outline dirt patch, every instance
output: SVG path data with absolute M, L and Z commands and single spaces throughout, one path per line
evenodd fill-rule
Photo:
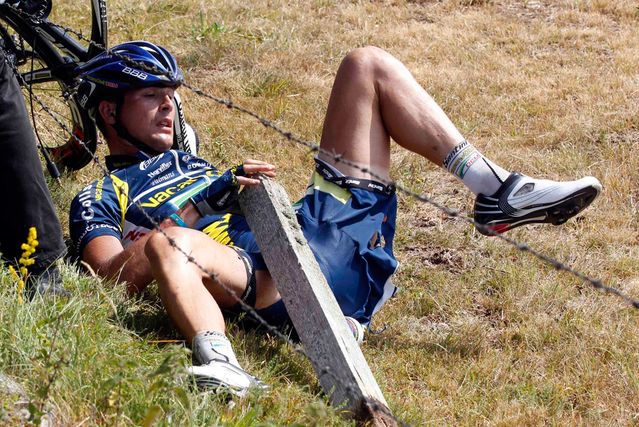
M 479 318 L 488 321 L 492 327 L 502 327 L 508 325 L 508 320 L 505 315 L 503 307 L 494 297 L 479 295 L 473 298 L 473 314 Z
M 527 20 L 527 21 L 539 19 L 552 22 L 560 9 L 559 6 L 550 2 L 546 3 L 541 1 L 531 0 L 533 1 L 509 1 L 496 4 L 499 11 L 504 14 L 522 20 Z
M 415 247 L 410 248 L 406 248 L 402 251 L 404 257 L 416 258 L 424 267 L 431 268 L 441 267 L 448 271 L 455 272 L 462 272 L 465 268 L 465 263 L 464 258 L 461 252 L 453 249 L 437 247 L 427 247 L 423 248 Z

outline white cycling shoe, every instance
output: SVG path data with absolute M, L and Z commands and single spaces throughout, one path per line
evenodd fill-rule
M 559 225 L 576 215 L 592 203 L 602 190 L 602 185 L 596 178 L 588 176 L 575 181 L 559 182 L 548 180 L 534 179 L 518 173 L 512 173 L 495 194 L 488 196 L 480 194 L 476 198 L 474 210 L 474 218 L 477 230 L 484 235 L 499 234 L 522 225 L 532 223 L 548 223 Z
M 209 389 L 214 390 L 219 393 L 229 393 L 239 397 L 243 397 L 247 395 L 250 390 L 267 390 L 268 386 L 238 367 L 225 361 L 213 360 L 205 365 L 187 367 L 187 372 L 194 377 L 197 386 L 201 389 Z

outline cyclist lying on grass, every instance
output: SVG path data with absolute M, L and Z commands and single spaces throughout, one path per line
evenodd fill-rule
M 199 386 L 223 387 L 240 396 L 261 383 L 241 369 L 225 333 L 224 312 L 238 311 L 239 303 L 179 251 L 153 227 L 144 212 L 160 222 L 160 227 L 179 247 L 258 312 L 269 324 L 284 325 L 289 317 L 243 216 L 227 212 L 240 185 L 258 185 L 252 174 L 276 175 L 274 165 L 252 159 L 221 174 L 208 162 L 187 153 L 171 150 L 174 114 L 172 98 L 183 77 L 173 57 L 164 48 L 145 42 L 130 42 L 112 48 L 117 55 L 102 53 L 82 67 L 81 102 L 91 111 L 108 144 L 110 154 L 105 161 L 112 174 L 84 188 L 71 206 L 71 234 L 82 258 L 102 276 L 117 278 L 132 293 L 141 291 L 155 278 L 166 311 L 191 345 L 196 365 L 188 368 Z M 482 231 L 502 232 L 524 224 L 539 222 L 562 223 L 592 203 L 602 187 L 593 176 L 570 182 L 539 180 L 505 170 L 485 157 L 463 138 L 451 121 L 398 60 L 380 49 L 368 47 L 349 52 L 337 72 L 323 128 L 321 148 L 365 166 L 387 179 L 390 165 L 390 139 L 452 172 L 476 195 L 475 219 Z M 320 153 L 307 193 L 296 207 L 300 225 L 344 313 L 364 325 L 394 291 L 390 278 L 398 265 L 392 252 L 397 201 L 393 188 L 373 180 L 370 175 Z M 149 65 L 138 68 L 123 57 Z

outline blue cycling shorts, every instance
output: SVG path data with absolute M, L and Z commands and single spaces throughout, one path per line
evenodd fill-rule
M 399 265 L 393 254 L 393 241 L 395 230 L 397 199 L 394 191 L 381 192 L 347 185 L 348 177 L 344 177 L 338 170 L 316 158 L 318 168 L 330 169 L 334 177 L 339 177 L 338 184 L 330 181 L 319 172 L 315 170 L 304 197 L 294 205 L 300 226 L 344 315 L 352 317 L 364 324 L 369 323 L 374 313 L 379 310 L 384 302 L 394 295 L 397 289 L 392 283 L 391 277 Z M 256 270 L 267 269 L 255 239 L 244 217 L 240 215 L 226 214 L 199 228 L 220 243 L 240 247 L 247 252 Z M 386 186 L 371 181 L 372 188 L 380 188 Z
M 259 248 L 249 227 L 244 216 L 236 214 L 227 213 L 227 214 L 206 217 L 195 226 L 219 243 L 229 246 L 237 247 L 243 249 L 250 258 L 252 265 L 255 270 L 265 270 L 267 269 Z
M 316 158 L 317 166 L 305 195 L 295 206 L 298 220 L 305 236 L 344 314 L 354 318 L 364 324 L 369 323 L 373 315 L 397 290 L 390 278 L 399 266 L 393 254 L 393 240 L 395 231 L 397 200 L 394 190 L 385 192 L 345 185 L 349 181 L 363 181 L 355 178 L 350 179 L 328 164 Z M 325 174 L 319 173 L 322 169 L 329 170 L 333 177 L 341 177 L 340 185 L 330 181 Z M 369 182 L 369 187 L 386 187 L 382 184 Z

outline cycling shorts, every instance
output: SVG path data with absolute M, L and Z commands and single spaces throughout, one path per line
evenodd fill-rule
M 236 214 L 228 213 L 227 214 L 210 216 L 206 217 L 196 224 L 194 228 L 199 229 L 217 242 L 228 246 L 237 247 L 243 249 L 250 258 L 252 265 L 255 270 L 267 270 L 266 266 L 252 232 L 249 227 L 244 216 Z
M 300 226 L 318 263 L 344 314 L 366 324 L 370 322 L 371 318 L 396 291 L 391 279 L 398 265 L 393 253 L 397 200 L 394 190 L 378 182 L 346 177 L 336 169 L 316 158 L 317 167 L 304 197 L 294 205 Z M 242 248 L 249 256 L 255 270 L 267 269 L 255 239 L 244 217 L 240 215 L 224 214 L 208 224 L 199 224 L 195 226 L 220 243 Z
M 393 254 L 393 241 L 395 230 L 397 199 L 394 189 L 379 182 L 347 177 L 328 164 L 316 158 L 317 166 L 305 195 L 295 206 L 298 221 L 309 244 L 344 314 L 354 318 L 364 324 L 369 323 L 373 315 L 387 299 L 394 295 L 397 289 L 392 283 L 391 278 L 399 265 Z

